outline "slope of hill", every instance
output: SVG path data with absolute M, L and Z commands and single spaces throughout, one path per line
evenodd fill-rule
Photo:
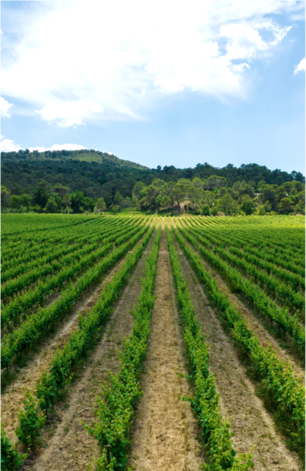
M 92 150 L 68 151 L 47 151 L 41 154 L 37 151 L 32 152 L 25 151 L 2 153 L 2 184 L 9 189 L 12 194 L 19 195 L 25 193 L 32 195 L 35 188 L 41 180 L 45 180 L 48 184 L 53 186 L 58 183 L 68 187 L 70 191 L 83 191 L 88 197 L 95 198 L 103 197 L 107 205 L 112 204 L 115 193 L 118 189 L 123 197 L 131 196 L 134 185 L 137 181 L 141 181 L 148 186 L 154 179 L 159 178 L 165 181 L 176 181 L 182 178 L 192 179 L 196 177 L 206 179 L 213 175 L 226 178 L 227 186 L 231 187 L 236 181 L 244 181 L 253 184 L 254 188 L 260 180 L 270 184 L 280 185 L 285 182 L 295 180 L 304 182 L 304 176 L 297 172 L 288 173 L 277 169 L 272 171 L 263 166 L 255 164 L 240 165 L 239 169 L 230 164 L 223 168 L 213 167 L 207 163 L 199 164 L 194 168 L 178 169 L 173 166 L 158 167 L 154 170 L 133 162 L 120 159 L 113 155 Z

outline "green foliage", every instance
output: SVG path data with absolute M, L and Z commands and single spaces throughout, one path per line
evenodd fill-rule
M 119 159 L 114 156 L 94 151 L 83 150 L 79 151 L 61 151 L 2 153 L 2 180 L 7 190 L 3 197 L 3 208 L 10 208 L 16 212 L 23 206 L 31 211 L 40 212 L 46 207 L 49 198 L 55 195 L 62 199 L 56 211 L 66 210 L 70 206 L 64 198 L 73 196 L 72 200 L 73 212 L 78 213 L 93 210 L 98 198 L 103 198 L 108 208 L 114 204 L 122 209 L 129 206 L 127 197 L 132 199 L 135 208 L 139 208 L 142 199 L 142 208 L 151 210 L 166 209 L 187 200 L 191 201 L 193 206 L 207 204 L 212 208 L 215 202 L 214 197 L 219 200 L 227 191 L 239 206 L 243 196 L 247 195 L 254 199 L 255 190 L 262 192 L 258 197 L 259 202 L 263 204 L 267 201 L 271 204 L 271 210 L 277 211 L 279 202 L 288 194 L 294 207 L 298 202 L 303 189 L 304 178 L 302 174 L 297 172 L 288 173 L 277 170 L 271 171 L 255 164 L 242 165 L 239 169 L 230 164 L 220 169 L 206 163 L 198 165 L 194 168 L 178 169 L 173 166 L 156 169 L 149 169 L 137 164 Z M 235 214 L 238 207 L 230 208 L 218 209 L 227 214 Z M 25 193 L 32 201 L 21 202 L 18 198 Z M 80 196 L 77 192 L 82 193 L 84 197 Z M 13 199 L 9 200 L 10 192 Z
M 284 365 L 277 357 L 274 351 L 270 347 L 262 348 L 258 339 L 249 328 L 237 309 L 230 301 L 227 295 L 219 290 L 216 280 L 205 269 L 200 258 L 186 243 L 186 239 L 181 236 L 177 231 L 173 231 L 183 251 L 190 260 L 198 275 L 205 284 L 207 289 L 222 313 L 224 319 L 230 328 L 237 344 L 241 350 L 248 359 L 257 377 L 262 383 L 268 393 L 268 398 L 269 406 L 273 408 L 280 420 L 286 423 L 282 430 L 287 436 L 290 441 L 291 447 L 297 450 L 300 454 L 304 454 L 305 419 L 304 389 L 300 380 L 293 377 L 292 370 L 288 365 Z M 195 248 L 201 252 L 202 248 L 190 235 L 188 239 Z M 210 254 L 210 262 L 216 262 L 221 267 L 217 256 Z M 180 229 L 183 234 L 187 236 L 187 232 Z
M 121 369 L 117 378 L 112 374 L 110 386 L 103 389 L 103 399 L 98 399 L 96 412 L 99 419 L 93 427 L 86 426 L 89 433 L 97 438 L 103 455 L 99 459 L 97 469 L 102 470 L 111 469 L 115 470 L 124 469 L 127 463 L 128 452 L 130 448 L 129 432 L 133 418 L 135 402 L 142 396 L 139 380 L 142 364 L 146 354 L 147 342 L 150 331 L 150 321 L 155 299 L 153 293 L 157 268 L 157 264 L 161 234 L 161 228 L 159 230 L 149 256 L 146 260 L 145 277 L 142 281 L 142 291 L 138 299 L 138 303 L 131 313 L 135 319 L 132 333 L 129 339 L 125 341 L 123 351 L 120 355 L 121 363 Z M 110 452 L 111 468 L 108 467 L 107 456 L 107 446 Z
M 121 254 L 126 253 L 129 247 L 133 247 L 138 240 L 147 232 L 144 238 L 143 243 L 136 246 L 133 252 L 128 255 L 120 270 L 104 288 L 98 301 L 89 313 L 88 311 L 85 316 L 79 316 L 79 330 L 72 334 L 69 341 L 62 350 L 58 350 L 54 360 L 52 361 L 48 375 L 43 375 L 37 386 L 36 393 L 40 407 L 44 410 L 48 410 L 55 401 L 61 391 L 70 380 L 72 370 L 75 365 L 77 365 L 84 356 L 86 351 L 92 347 L 92 340 L 99 326 L 102 325 L 109 314 L 112 304 L 118 296 L 120 289 L 126 280 L 129 272 L 136 263 L 148 243 L 154 229 L 154 226 L 150 229 L 146 226 L 121 249 Z
M 3 425 L 1 425 L 1 467 L 2 471 L 17 471 L 22 465 L 22 461 L 27 458 L 27 454 L 20 455 L 17 451 L 11 444 L 4 430 Z
M 209 347 L 205 340 L 205 336 L 201 333 L 201 329 L 194 313 L 194 309 L 186 283 L 183 278 L 179 262 L 178 256 L 173 244 L 173 240 L 169 230 L 166 227 L 168 247 L 170 254 L 171 265 L 173 274 L 180 314 L 184 323 L 183 334 L 188 356 L 192 371 L 192 378 L 195 386 L 196 394 L 195 399 L 189 398 L 184 399 L 190 401 L 193 409 L 197 416 L 202 431 L 201 435 L 207 450 L 207 455 L 210 462 L 203 465 L 203 470 L 210 471 L 220 471 L 225 469 L 247 470 L 254 465 L 251 460 L 252 454 L 237 456 L 231 440 L 230 423 L 222 418 L 219 402 L 219 396 L 216 391 L 214 376 L 209 372 Z
M 132 247 L 146 230 L 146 228 L 139 228 L 137 222 L 141 222 L 143 218 L 134 219 L 134 228 L 124 227 L 122 231 L 112 227 L 110 231 L 103 232 L 96 238 L 98 240 L 107 235 L 101 248 L 98 243 L 81 249 L 82 253 L 90 252 L 87 256 L 66 269 L 61 270 L 58 275 L 49 279 L 37 289 L 31 293 L 26 293 L 8 305 L 4 307 L 1 320 L 3 328 L 11 319 L 22 313 L 24 309 L 41 299 L 42 295 L 51 292 L 65 281 L 68 280 L 82 269 L 109 252 L 112 247 L 111 241 L 116 240 L 117 248 L 91 268 L 77 281 L 76 285 L 71 284 L 63 291 L 59 300 L 46 308 L 42 308 L 36 313 L 31 316 L 17 329 L 12 334 L 8 334 L 3 340 L 1 361 L 2 367 L 8 367 L 17 355 L 21 353 L 25 348 L 29 348 L 50 330 L 54 324 L 65 314 L 88 287 L 120 257 Z M 17 279 L 6 285 L 9 289 L 16 286 Z M 33 270 L 37 277 L 46 267 L 41 270 Z M 30 272 L 24 276 L 29 280 L 33 279 Z M 78 254 L 72 253 L 72 258 L 78 258 Z M 94 252 L 92 248 L 99 248 Z M 20 281 L 23 287 L 24 281 Z
M 25 410 L 19 412 L 19 425 L 16 430 L 16 434 L 21 443 L 25 445 L 29 448 L 35 448 L 37 439 L 40 435 L 39 431 L 42 427 L 46 420 L 44 415 L 42 414 L 39 415 L 37 407 L 34 399 L 31 395 L 29 391 L 27 391 L 25 400 L 23 402 L 25 405 Z

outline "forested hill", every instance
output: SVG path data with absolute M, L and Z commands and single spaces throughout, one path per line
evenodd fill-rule
M 62 184 L 70 194 L 83 191 L 85 197 L 95 200 L 102 197 L 108 207 L 114 203 L 115 194 L 119 191 L 123 198 L 131 197 L 136 183 L 140 181 L 146 186 L 150 185 L 155 179 L 160 179 L 166 182 L 176 182 L 181 178 L 192 180 L 196 177 L 205 180 L 212 176 L 224 177 L 223 186 L 231 189 L 236 182 L 244 182 L 251 185 L 256 193 L 259 182 L 279 186 L 286 182 L 296 181 L 301 183 L 305 181 L 304 176 L 298 172 L 287 173 L 280 170 L 270 170 L 265 167 L 254 164 L 241 165 L 238 169 L 231 164 L 220 169 L 207 163 L 199 164 L 194 168 L 179 169 L 172 166 L 166 166 L 162 168 L 158 164 L 156 169 L 151 169 L 132 162 L 120 159 L 113 155 L 92 150 L 40 152 L 36 151 L 32 152 L 27 150 L 2 154 L 2 185 L 8 189 L 10 195 L 28 195 L 28 199 L 33 196 L 39 184 L 44 181 L 48 188 L 47 194 L 51 195 L 55 186 L 60 185 L 56 193 L 61 193 L 60 188 Z M 29 206 L 31 203 L 18 202 L 16 198 L 16 204 Z M 160 163 L 157 156 L 156 164 Z

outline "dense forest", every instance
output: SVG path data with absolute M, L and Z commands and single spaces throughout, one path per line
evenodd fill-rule
M 259 212 L 263 214 L 267 212 L 300 213 L 305 212 L 304 183 L 306 178 L 299 172 L 288 173 L 277 169 L 272 171 L 256 164 L 241 165 L 238 169 L 231 164 L 223 168 L 217 168 L 207 163 L 199 164 L 194 168 L 179 169 L 172 166 L 162 167 L 158 165 L 156 169 L 150 169 L 132 162 L 120 159 L 113 155 L 92 150 L 31 152 L 26 150 L 2 154 L 2 211 L 17 212 L 67 212 L 102 211 L 106 209 L 116 212 L 128 208 L 156 211 L 182 207 L 201 214 L 231 214 Z

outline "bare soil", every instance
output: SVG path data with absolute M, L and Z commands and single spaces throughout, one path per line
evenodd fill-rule
M 276 431 L 274 422 L 265 409 L 262 402 L 256 395 L 254 386 L 249 379 L 245 368 L 241 365 L 230 339 L 223 331 L 218 313 L 211 307 L 203 289 L 187 260 L 180 250 L 177 243 L 175 243 L 180 259 L 181 267 L 195 307 L 195 312 L 210 346 L 210 370 L 215 376 L 217 389 L 220 394 L 220 401 L 223 416 L 229 419 L 234 436 L 233 440 L 239 453 L 247 453 L 251 451 L 253 454 L 254 470 L 259 471 L 267 470 L 280 471 L 302 470 L 303 468 L 297 455 L 288 451 L 282 439 Z
M 158 270 L 156 284 L 156 293 L 157 297 L 152 316 L 151 332 L 149 342 L 147 357 L 145 364 L 147 372 L 144 376 L 142 384 L 143 396 L 139 404 L 136 420 L 132 431 L 133 439 L 130 462 L 130 466 L 139 471 L 161 470 L 174 471 L 200 470 L 200 465 L 203 461 L 201 446 L 197 439 L 198 431 L 197 424 L 188 402 L 183 402 L 178 396 L 190 395 L 187 380 L 176 373 L 187 374 L 184 365 L 183 347 L 178 328 L 178 322 L 173 295 L 169 256 L 164 229 L 163 230 L 158 265 Z
M 46 340 L 41 347 L 41 353 L 37 354 L 18 375 L 16 381 L 6 388 L 2 396 L 2 421 L 5 430 L 9 438 L 13 443 L 17 443 L 17 438 L 14 432 L 18 424 L 18 414 L 19 410 L 23 409 L 23 402 L 27 388 L 33 394 L 35 390 L 37 382 L 43 372 L 47 372 L 51 361 L 55 355 L 57 348 L 62 349 L 69 340 L 72 333 L 78 330 L 79 322 L 78 318 L 79 314 L 84 314 L 95 305 L 106 283 L 110 282 L 113 277 L 120 269 L 125 260 L 126 256 L 121 261 L 116 263 L 110 273 L 102 277 L 103 281 L 95 288 L 93 292 L 89 289 L 87 295 L 77 303 L 68 318 L 65 318 L 60 329 L 58 331 L 55 338 Z
M 152 245 L 154 238 L 154 233 L 146 251 L 138 262 L 122 295 L 117 302 L 113 313 L 106 327 L 103 337 L 88 360 L 84 362 L 84 374 L 80 374 L 81 378 L 73 385 L 64 403 L 59 403 L 56 407 L 57 423 L 44 430 L 42 435 L 44 446 L 48 446 L 45 450 L 41 449 L 35 464 L 35 471 L 60 470 L 85 470 L 94 465 L 96 459 L 100 457 L 100 451 L 97 440 L 88 433 L 84 426 L 84 422 L 91 426 L 95 423 L 96 417 L 95 409 L 96 403 L 96 395 L 101 396 L 101 386 L 109 381 L 109 372 L 118 373 L 120 368 L 120 361 L 117 354 L 122 349 L 124 338 L 130 335 L 134 319 L 129 313 L 141 292 L 141 279 L 144 275 L 145 267 L 145 259 Z M 32 464 L 28 467 L 23 469 L 31 469 Z
M 293 375 L 297 378 L 301 378 L 301 380 L 305 381 L 305 370 L 301 365 L 301 361 L 294 351 L 289 348 L 285 349 L 281 347 L 279 339 L 277 341 L 267 330 L 266 322 L 257 314 L 256 314 L 254 309 L 248 308 L 244 302 L 234 294 L 231 291 L 224 279 L 202 258 L 202 262 L 206 270 L 214 277 L 218 284 L 219 289 L 228 296 L 230 300 L 234 305 L 246 322 L 250 330 L 252 330 L 255 335 L 257 335 L 261 345 L 264 348 L 270 345 L 275 349 L 277 355 L 282 362 L 290 365 L 293 371 Z M 191 245 L 187 242 L 185 243 L 191 247 Z

